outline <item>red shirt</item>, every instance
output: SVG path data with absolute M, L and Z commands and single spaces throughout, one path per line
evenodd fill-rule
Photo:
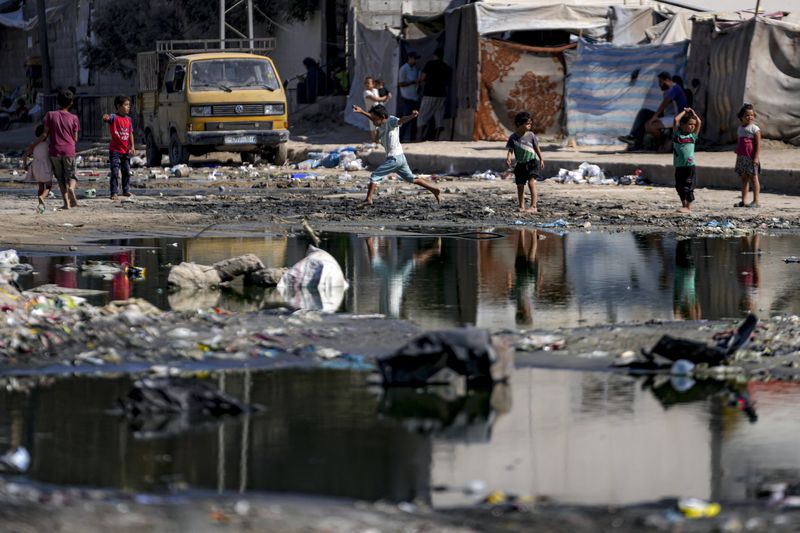
M 48 112 L 44 118 L 44 125 L 49 131 L 49 156 L 54 157 L 75 157 L 76 153 L 75 148 L 76 143 L 75 138 L 80 128 L 78 117 L 66 111 L 57 110 Z
M 109 131 L 111 136 L 109 151 L 122 154 L 128 154 L 131 148 L 132 128 L 130 117 L 115 114 L 111 114 L 109 120 Z

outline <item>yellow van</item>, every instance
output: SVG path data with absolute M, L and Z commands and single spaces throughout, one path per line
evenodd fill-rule
M 269 57 L 256 53 L 271 50 L 275 42 L 271 39 L 243 40 L 245 46 L 231 51 L 231 45 L 206 52 L 210 44 L 221 41 L 158 41 L 156 51 L 138 54 L 139 78 L 138 109 L 147 148 L 147 165 L 160 166 L 162 154 L 167 153 L 171 165 L 186 163 L 190 155 L 204 155 L 210 152 L 239 152 L 243 162 L 254 162 L 263 156 L 275 164 L 283 164 L 287 158 L 287 142 L 289 137 L 286 96 L 277 70 Z M 186 54 L 187 50 L 202 52 Z

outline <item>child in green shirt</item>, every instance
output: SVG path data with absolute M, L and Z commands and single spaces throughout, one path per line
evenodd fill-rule
M 695 146 L 702 123 L 700 117 L 690 108 L 686 108 L 674 118 L 673 150 L 675 173 L 675 187 L 683 205 L 677 212 L 686 213 L 691 212 L 691 205 L 694 200 L 694 190 L 696 183 Z

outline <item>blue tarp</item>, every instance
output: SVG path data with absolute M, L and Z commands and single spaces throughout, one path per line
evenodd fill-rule
M 581 39 L 574 57 L 568 64 L 568 74 L 566 82 L 567 110 L 567 127 L 569 135 L 574 137 L 580 142 L 591 138 L 597 143 L 628 134 L 638 111 L 643 108 L 656 110 L 664 95 L 658 86 L 657 73 L 665 71 L 685 78 L 689 41 L 664 45 L 646 45 L 620 46 L 609 44 L 591 43 Z M 673 114 L 671 109 L 666 114 Z

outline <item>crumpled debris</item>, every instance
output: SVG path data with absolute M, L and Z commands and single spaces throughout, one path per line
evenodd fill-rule
M 515 345 L 516 349 L 524 351 L 537 351 L 541 350 L 546 351 L 557 351 L 565 348 L 566 342 L 563 337 L 554 335 L 528 335 L 518 340 Z
M 378 359 L 378 364 L 383 380 L 384 386 L 416 386 L 435 382 L 444 377 L 446 382 L 452 382 L 452 373 L 465 377 L 468 383 L 479 385 L 501 382 L 508 378 L 513 367 L 513 348 L 499 340 L 493 339 L 487 330 L 476 328 L 462 328 L 456 330 L 428 332 L 411 341 L 391 354 Z
M 17 446 L 1 456 L 0 457 L 0 472 L 17 474 L 26 472 L 30 466 L 31 458 L 27 449 L 21 446 Z

